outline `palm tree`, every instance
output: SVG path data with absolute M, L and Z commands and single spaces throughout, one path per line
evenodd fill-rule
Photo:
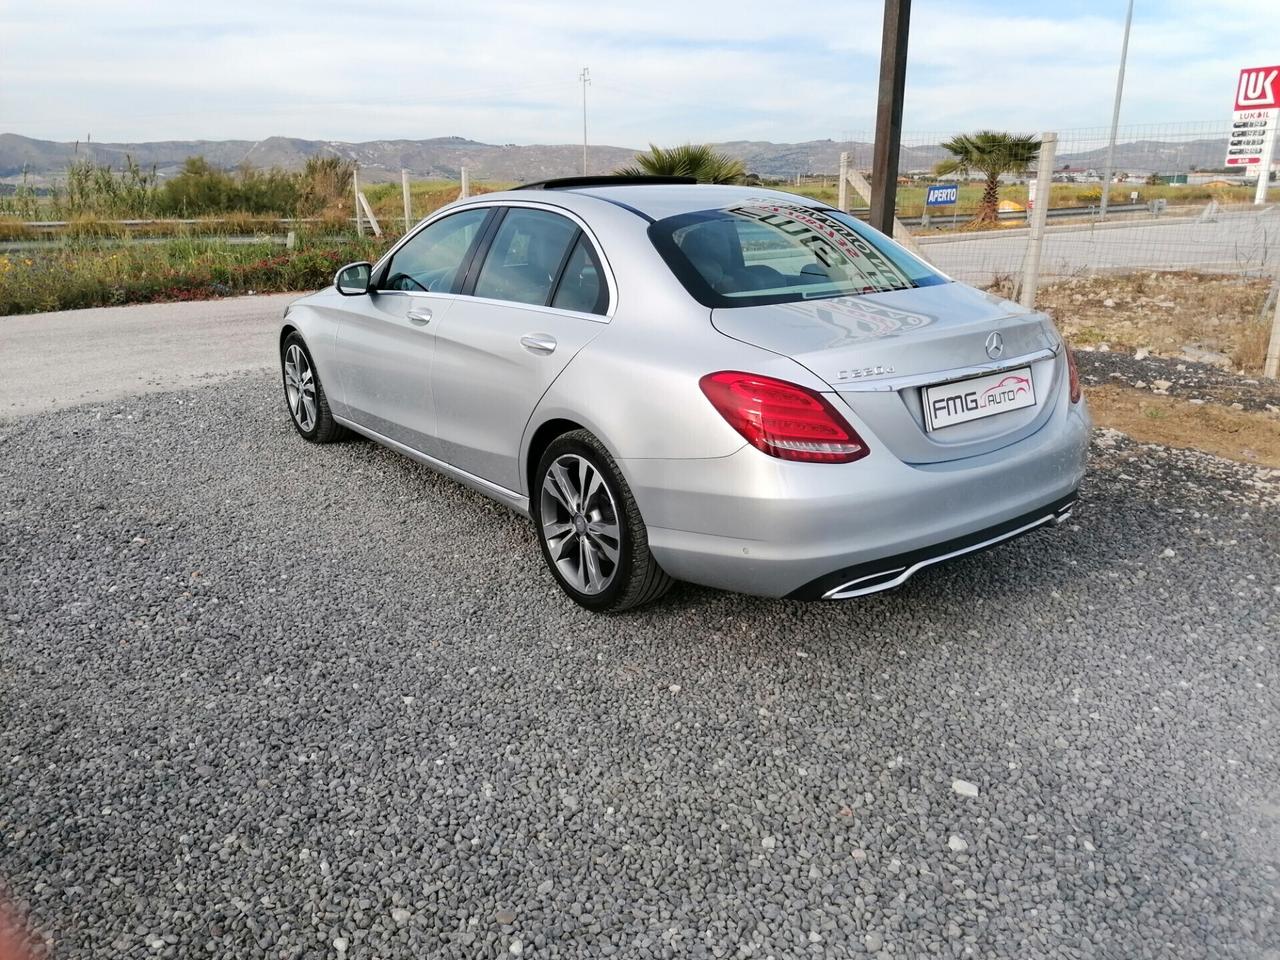
M 994 131 L 982 131 L 978 133 L 959 135 L 941 144 L 952 156 L 935 165 L 935 174 L 942 175 L 975 171 L 985 176 L 985 185 L 974 223 L 995 223 L 998 219 L 998 189 L 1000 175 L 1007 173 L 1023 173 L 1038 157 L 1041 142 L 1034 136 L 1026 136 Z
M 635 155 L 635 165 L 623 167 L 615 172 L 620 175 L 633 176 L 651 175 L 664 176 L 687 176 L 696 178 L 699 182 L 726 184 L 738 183 L 746 176 L 744 164 L 739 160 L 717 152 L 708 145 L 695 145 L 689 144 L 666 149 L 651 144 L 649 152 Z

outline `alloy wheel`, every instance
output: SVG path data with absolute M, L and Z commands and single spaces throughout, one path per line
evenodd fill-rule
M 300 429 L 305 432 L 311 431 L 316 423 L 316 391 L 314 374 L 304 351 L 296 343 L 290 345 L 285 353 L 284 372 L 287 397 L 291 413 Z
M 552 462 L 544 475 L 540 493 L 540 514 L 542 534 L 550 555 L 560 573 L 575 590 L 587 595 L 597 595 L 609 586 L 617 573 L 621 548 L 621 528 L 614 496 L 604 476 L 590 461 L 576 454 L 565 454 Z

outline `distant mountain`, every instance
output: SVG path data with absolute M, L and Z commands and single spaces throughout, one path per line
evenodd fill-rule
M 359 161 L 362 177 L 370 182 L 398 180 L 403 167 L 416 179 L 435 178 L 457 179 L 464 165 L 473 179 L 518 182 L 574 175 L 581 171 L 581 145 L 493 145 L 452 136 L 418 140 L 381 140 L 356 143 L 272 137 L 257 142 L 243 140 L 124 143 L 65 143 L 32 139 L 15 134 L 0 134 L 0 181 L 16 181 L 25 173 L 36 185 L 60 177 L 78 156 L 119 168 L 128 156 L 145 169 L 155 168 L 162 177 L 174 175 L 188 156 L 200 155 L 217 167 L 233 168 L 247 162 L 256 167 L 300 168 L 310 156 L 334 154 Z M 855 168 L 867 169 L 871 162 L 871 143 L 821 140 L 794 143 L 759 141 L 732 141 L 715 144 L 717 149 L 742 159 L 750 172 L 769 177 L 789 177 L 802 173 L 835 173 L 841 151 L 850 151 Z M 1117 144 L 1115 169 L 1136 172 L 1184 172 L 1195 166 L 1220 166 L 1226 147 L 1225 138 L 1178 142 L 1146 140 Z M 904 172 L 926 171 L 947 154 L 937 145 L 916 145 L 902 148 L 899 168 Z M 589 162 L 591 172 L 608 172 L 632 160 L 636 149 L 602 145 L 590 147 Z M 1105 149 L 1058 154 L 1057 166 L 1102 167 Z
M 310 156 L 335 155 L 359 161 L 362 178 L 370 182 L 398 180 L 402 167 L 417 179 L 434 178 L 458 179 L 463 165 L 476 180 L 527 181 L 581 173 L 581 145 L 492 145 L 450 136 L 423 140 L 384 140 L 354 143 L 273 137 L 260 141 L 172 141 L 137 143 L 64 143 L 36 140 L 13 134 L 0 134 L 0 180 L 20 177 L 25 170 L 32 179 L 43 180 L 61 176 L 77 156 L 119 168 L 129 157 L 145 169 L 155 168 L 162 177 L 174 175 L 187 157 L 200 155 L 217 167 L 234 168 L 246 162 L 258 168 L 277 166 L 289 169 L 300 169 Z M 593 169 L 607 172 L 632 159 L 635 150 L 606 146 L 591 146 L 589 161 Z
M 1115 169 L 1146 173 L 1185 173 L 1195 168 L 1219 168 L 1223 166 L 1227 148 L 1227 137 L 1178 142 L 1143 140 L 1116 144 L 1114 164 Z M 1056 163 L 1058 167 L 1068 164 L 1075 167 L 1102 169 L 1105 163 L 1106 147 L 1075 153 L 1059 154 Z

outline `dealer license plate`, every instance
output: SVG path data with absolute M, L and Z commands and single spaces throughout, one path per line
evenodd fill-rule
M 926 387 L 923 391 L 923 403 L 928 430 L 934 430 L 1036 405 L 1031 367 L 1021 367 L 983 376 Z

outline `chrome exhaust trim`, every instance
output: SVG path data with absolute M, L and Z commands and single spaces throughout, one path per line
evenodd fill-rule
M 918 561 L 908 566 L 891 567 L 860 577 L 827 591 L 822 598 L 828 600 L 838 600 L 851 599 L 889 590 L 900 586 L 922 569 L 951 559 L 988 548 L 1048 524 L 1058 526 L 1071 517 L 1076 501 L 1071 501 L 1046 514 L 1019 527 L 982 541 Z

